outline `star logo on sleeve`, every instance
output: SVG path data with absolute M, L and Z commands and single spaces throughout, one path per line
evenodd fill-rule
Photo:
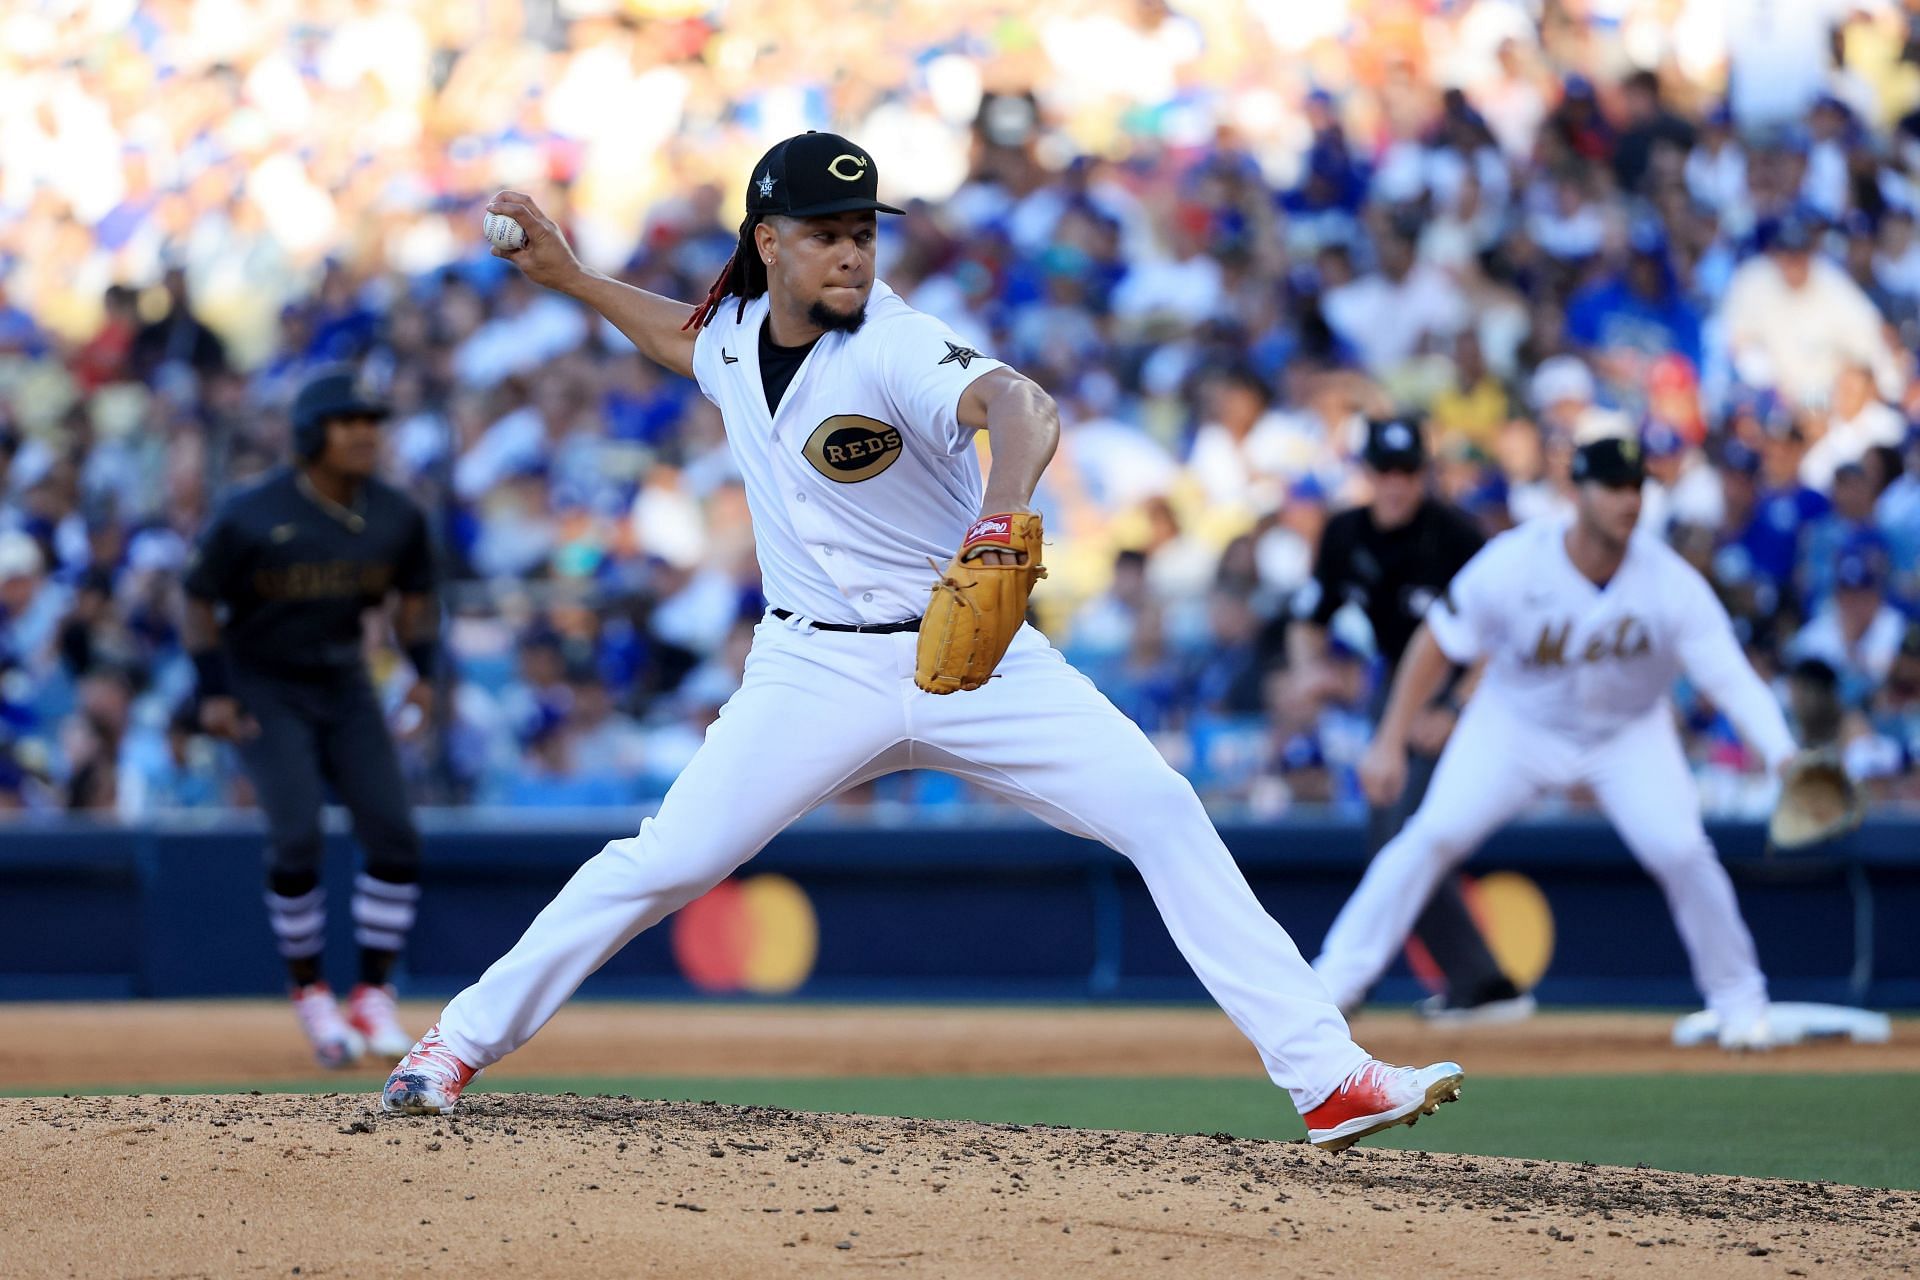
M 956 363 L 963 369 L 969 368 L 971 360 L 981 355 L 976 350 L 946 340 L 947 354 L 937 362 L 941 365 Z

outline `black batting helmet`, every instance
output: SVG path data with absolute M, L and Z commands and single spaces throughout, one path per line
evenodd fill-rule
M 365 387 L 351 368 L 335 367 L 316 374 L 302 386 L 292 402 L 290 414 L 295 452 L 301 459 L 312 460 L 324 451 L 326 440 L 326 424 L 332 420 L 352 418 L 384 419 L 391 412 L 385 403 Z

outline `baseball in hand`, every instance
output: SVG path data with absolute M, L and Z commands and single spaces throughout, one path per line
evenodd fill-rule
M 507 215 L 489 212 L 483 222 L 483 234 L 490 243 L 508 250 L 523 248 L 527 241 L 526 233 L 519 223 Z

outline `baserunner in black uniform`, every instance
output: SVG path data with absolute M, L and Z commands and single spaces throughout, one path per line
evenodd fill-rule
M 419 844 L 391 737 L 363 657 L 364 617 L 397 594 L 396 632 L 418 676 L 406 715 L 428 714 L 440 635 L 427 517 L 413 500 L 375 477 L 385 406 L 361 390 L 350 371 L 329 371 L 313 378 L 299 392 L 291 409 L 296 461 L 229 497 L 201 537 L 185 580 L 184 640 L 197 669 L 201 724 L 208 732 L 235 742 L 269 824 L 266 909 L 291 977 L 295 1010 L 321 1064 L 347 1066 L 369 1048 L 385 1056 L 406 1052 L 413 1038 L 397 1024 L 389 975 L 416 916 Z M 360 973 L 343 1015 L 322 975 L 326 893 L 320 882 L 323 800 L 329 788 L 347 810 L 366 861 L 351 895 Z
M 1403 420 L 1370 422 L 1363 457 L 1373 495 L 1369 504 L 1334 515 L 1324 530 L 1311 585 L 1301 594 L 1289 634 L 1290 660 L 1298 678 L 1311 684 L 1325 668 L 1328 629 L 1338 609 L 1351 602 L 1369 618 L 1378 650 L 1388 667 L 1374 711 L 1377 717 L 1397 664 L 1431 603 L 1484 542 L 1468 517 L 1427 493 L 1425 448 L 1417 426 Z M 1446 978 L 1447 991 L 1422 1003 L 1421 1012 L 1438 1020 L 1461 1022 L 1507 1021 L 1527 1017 L 1535 1005 L 1499 968 L 1468 909 L 1457 879 L 1444 879 L 1418 920 L 1414 931 Z M 1407 787 L 1396 804 L 1369 810 L 1369 852 L 1378 853 L 1417 808 L 1458 710 L 1452 683 L 1416 726 Z

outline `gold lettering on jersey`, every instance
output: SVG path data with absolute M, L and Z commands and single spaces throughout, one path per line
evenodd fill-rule
M 1651 651 L 1650 630 L 1636 618 L 1630 615 L 1621 619 L 1617 628 L 1614 643 L 1614 656 L 1625 659 L 1644 655 Z
M 394 574 L 390 565 L 349 560 L 333 560 L 257 570 L 252 577 L 256 595 L 265 600 L 309 600 L 385 596 Z
M 1636 617 L 1629 615 L 1621 618 L 1612 628 L 1589 637 L 1579 652 L 1579 660 L 1589 664 L 1610 659 L 1624 660 L 1645 655 L 1651 651 L 1650 629 Z M 1569 622 L 1544 622 L 1527 661 L 1532 667 L 1565 666 L 1573 624 Z
M 1566 649 L 1572 626 L 1571 622 L 1559 624 L 1547 623 L 1543 625 L 1530 659 L 1530 666 L 1564 666 Z
M 902 440 L 899 430 L 883 422 L 860 415 L 835 415 L 822 422 L 809 437 L 802 452 L 818 472 L 838 483 L 854 483 L 871 478 L 886 470 L 901 454 Z

